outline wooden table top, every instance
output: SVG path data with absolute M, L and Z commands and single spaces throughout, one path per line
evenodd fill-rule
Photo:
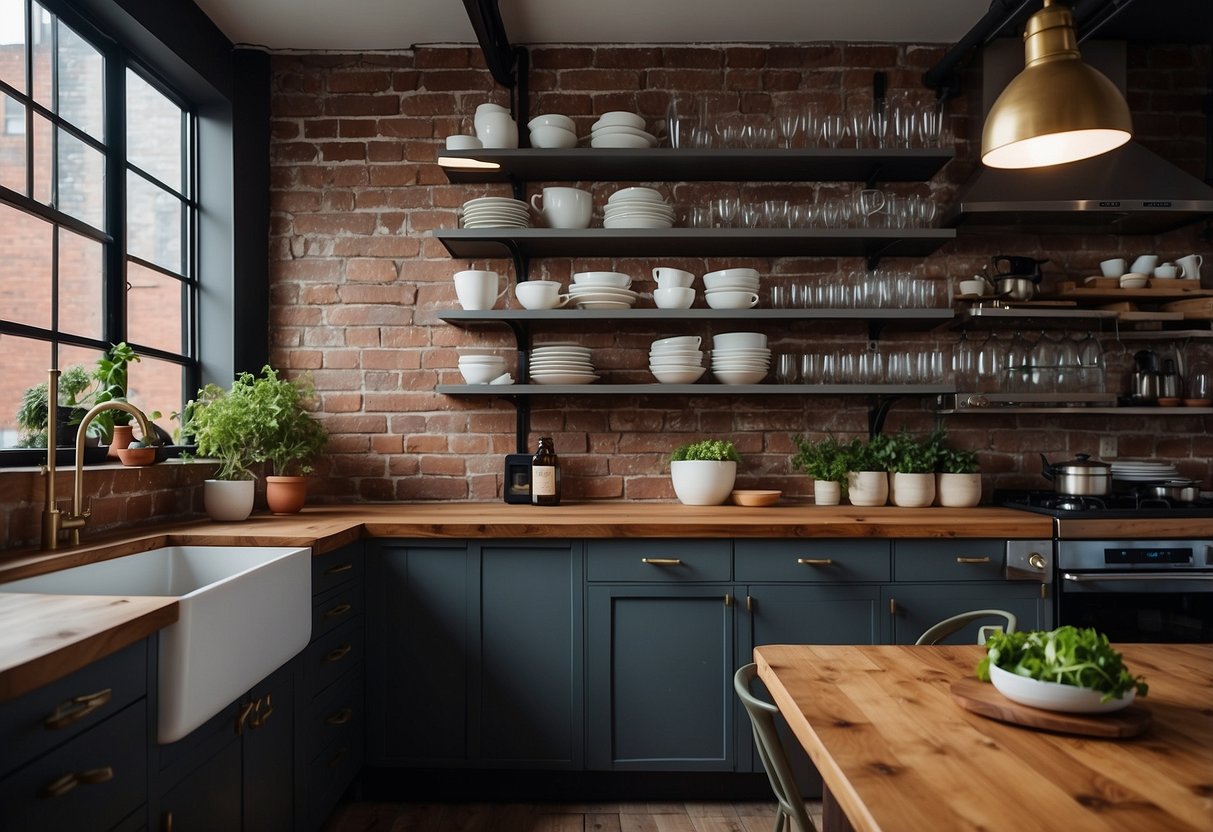
M 966 711 L 951 700 L 950 682 L 972 674 L 984 651 L 979 647 L 769 645 L 754 649 L 759 674 L 853 828 L 867 832 L 974 830 L 1071 830 L 1075 832 L 1213 829 L 1213 644 L 1188 645 L 1116 644 L 1132 673 L 1144 675 L 1151 691 L 1140 703 L 1152 712 L 1154 722 L 1141 736 L 1127 739 L 1102 739 L 1050 733 L 990 720 Z

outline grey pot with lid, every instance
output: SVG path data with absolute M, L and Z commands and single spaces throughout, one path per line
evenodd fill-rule
M 1076 454 L 1074 459 L 1059 463 L 1050 463 L 1042 452 L 1042 472 L 1045 478 L 1053 482 L 1055 493 L 1076 496 L 1103 496 L 1111 493 L 1112 473 L 1110 464 L 1090 459 L 1088 454 Z

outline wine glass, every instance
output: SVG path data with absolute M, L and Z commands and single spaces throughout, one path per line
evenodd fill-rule
M 1104 392 L 1104 363 L 1103 351 L 1098 341 L 1094 337 L 1092 332 L 1088 331 L 1086 337 L 1078 347 L 1078 357 L 1081 389 L 1090 392 Z
M 785 148 L 791 148 L 797 145 L 804 121 L 804 114 L 798 109 L 786 108 L 779 111 L 776 118 L 776 122 Z
M 869 189 L 861 189 L 858 193 L 857 205 L 865 226 L 872 226 L 872 217 L 883 209 L 886 200 L 884 192 L 878 189 Z

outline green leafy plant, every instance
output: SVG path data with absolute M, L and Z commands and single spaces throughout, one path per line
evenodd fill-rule
M 925 440 L 915 439 L 904 427 L 890 439 L 892 451 L 888 470 L 896 473 L 911 474 L 934 473 L 939 457 L 938 431 Z
M 48 398 L 49 391 L 47 382 L 42 382 L 25 389 L 15 419 L 22 434 L 17 446 L 27 448 L 45 448 L 48 441 L 47 429 L 49 416 Z M 61 372 L 58 387 L 58 406 L 72 411 L 72 419 L 61 424 L 78 424 L 84 413 L 84 404 L 81 400 L 91 383 L 91 377 L 84 365 L 71 365 Z M 57 430 L 57 439 L 61 444 L 66 438 L 63 430 Z
M 937 470 L 942 473 L 971 474 L 980 472 L 976 451 L 941 447 L 937 465 Z
M 1147 695 L 1148 687 L 1142 676 L 1133 676 L 1124 665 L 1121 655 L 1110 646 L 1107 636 L 1091 628 L 1078 628 L 1066 625 L 1051 631 L 1020 631 L 1012 633 L 995 633 L 986 641 L 987 655 L 977 666 L 976 672 L 979 679 L 989 682 L 989 669 L 992 664 L 1014 674 L 1038 680 L 1092 689 L 1103 693 L 1102 701 L 1120 698 L 1133 689 L 1140 696 Z
M 128 381 L 128 370 L 130 362 L 140 362 L 140 358 L 130 346 L 123 341 L 109 348 L 99 359 L 91 375 L 95 387 L 88 397 L 88 402 L 90 406 L 110 401 L 127 401 Z M 133 417 L 125 411 L 113 409 L 98 413 L 93 421 L 100 431 L 105 442 L 112 442 L 114 425 L 128 425 Z M 148 413 L 151 418 L 158 418 L 159 412 Z
M 214 478 L 221 480 L 247 480 L 256 478 L 250 467 L 259 461 L 256 432 L 259 416 L 252 404 L 249 388 L 237 379 L 230 392 L 212 383 L 200 388 L 196 398 L 189 401 L 182 412 L 182 433 L 191 437 L 196 445 L 196 453 L 182 455 L 187 458 L 214 458 L 220 463 Z
M 851 471 L 890 471 L 896 452 L 894 440 L 890 437 L 880 433 L 866 440 L 857 438 L 850 443 L 848 450 Z
M 792 456 L 791 463 L 794 468 L 807 474 L 817 481 L 830 481 L 845 485 L 850 464 L 850 446 L 837 440 L 831 433 L 826 438 L 816 441 L 809 440 L 799 435 L 792 436 L 792 440 L 799 450 Z
M 258 455 L 261 460 L 271 462 L 275 476 L 290 476 L 308 474 L 313 470 L 312 461 L 322 450 L 328 438 L 327 430 L 305 408 L 306 402 L 314 397 L 315 391 L 309 377 L 300 381 L 281 378 L 276 371 L 267 365 L 262 370 L 263 376 L 252 381 L 252 394 L 261 417 L 257 435 Z
M 732 442 L 728 440 L 701 440 L 696 442 L 685 444 L 675 449 L 671 456 L 671 461 L 689 461 L 693 460 L 708 461 L 729 461 L 740 462 L 740 456 Z

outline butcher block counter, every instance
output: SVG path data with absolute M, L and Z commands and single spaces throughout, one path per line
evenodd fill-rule
M 217 523 L 207 520 L 149 528 L 126 534 L 84 535 L 86 544 L 50 553 L 29 552 L 0 553 L 1 582 L 170 545 L 309 546 L 320 555 L 365 537 L 425 539 L 596 538 L 1051 538 L 1052 528 L 1049 517 L 1000 508 L 981 507 L 972 509 L 781 505 L 765 508 L 606 501 L 565 504 L 557 507 L 480 503 L 361 504 L 354 506 L 316 506 L 290 517 L 259 514 L 241 523 Z M 176 603 L 172 599 L 71 597 L 6 594 L 0 587 L 0 701 L 77 669 L 176 621 Z

